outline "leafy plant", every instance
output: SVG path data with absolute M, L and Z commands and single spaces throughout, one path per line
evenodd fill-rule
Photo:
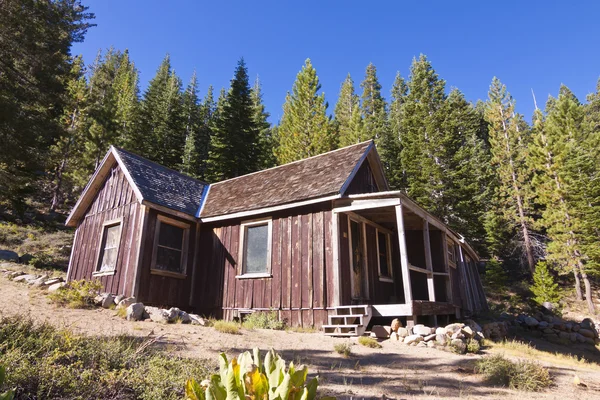
M 535 362 L 523 361 L 514 362 L 501 355 L 495 355 L 482 358 L 476 362 L 475 368 L 475 372 L 485 375 L 488 381 L 493 384 L 507 387 L 513 389 L 529 391 L 539 391 L 551 385 L 552 381 L 548 370 Z
M 69 284 L 48 295 L 49 299 L 59 305 L 74 308 L 84 308 L 91 307 L 94 303 L 94 298 L 98 295 L 102 288 L 101 282 L 96 280 L 92 281 L 81 280 L 79 281 L 75 281 L 69 282 Z
M 240 334 L 240 328 L 238 323 L 231 321 L 230 321 L 217 320 L 213 322 L 212 327 L 218 331 L 222 333 L 233 334 Z
M 199 383 L 192 378 L 186 382 L 185 390 L 187 399 L 192 400 L 207 400 L 211 399 L 224 400 L 240 400 L 244 399 L 255 400 L 310 400 L 315 399 L 318 383 L 318 377 L 314 378 L 307 383 L 308 368 L 303 365 L 297 367 L 291 361 L 286 371 L 286 362 L 272 350 L 265 355 L 264 362 L 262 362 L 258 348 L 254 348 L 253 353 L 246 351 L 237 358 L 233 358 L 229 363 L 225 354 L 221 353 L 219 357 L 220 369 L 219 374 L 214 374 L 210 378 Z
M 480 352 L 481 346 L 479 342 L 475 339 L 471 338 L 467 340 L 466 345 L 466 352 L 476 354 Z
M 2 393 L 0 393 L 0 400 L 12 400 L 14 397 L 14 391 L 10 390 L 9 391 Z M 0 388 L 3 386 L 6 374 L 5 366 L 1 365 L 0 366 Z
M 285 327 L 285 323 L 279 319 L 278 312 L 273 310 L 268 312 L 255 312 L 251 313 L 244 318 L 243 324 L 244 328 L 249 329 L 264 329 L 283 330 Z
M 334 345 L 334 350 L 339 354 L 345 356 L 343 357 L 348 357 L 352 354 L 351 348 L 351 344 L 346 342 L 342 343 L 338 343 Z
M 557 304 L 561 298 L 560 292 L 558 286 L 545 261 L 541 261 L 537 263 L 533 278 L 533 284 L 530 288 L 534 295 L 533 300 L 540 305 L 546 302 Z
M 358 343 L 366 347 L 373 348 L 382 348 L 381 344 L 376 340 L 373 338 L 365 336 L 362 336 L 358 338 Z

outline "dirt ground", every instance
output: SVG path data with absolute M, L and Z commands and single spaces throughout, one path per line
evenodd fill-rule
M 299 333 L 287 331 L 257 330 L 243 330 L 240 335 L 218 333 L 214 328 L 178 324 L 164 325 L 151 322 L 129 322 L 119 318 L 113 310 L 83 310 L 59 308 L 49 303 L 44 292 L 9 280 L 0 275 L 0 315 L 13 315 L 28 316 L 37 321 L 46 321 L 84 335 L 132 335 L 144 337 L 160 337 L 157 343 L 172 352 L 191 357 L 213 360 L 216 368 L 218 352 L 224 351 L 231 357 L 254 347 L 266 350 L 273 348 L 287 360 L 307 364 L 311 375 L 319 375 L 321 379 L 320 393 L 333 395 L 339 398 L 384 398 L 401 399 L 476 398 L 499 399 L 600 399 L 600 369 L 567 365 L 542 363 L 549 367 L 555 382 L 555 387 L 541 393 L 526 393 L 490 386 L 481 377 L 473 372 L 473 363 L 480 355 L 459 355 L 436 349 L 413 347 L 389 341 L 382 341 L 382 349 L 371 349 L 357 344 L 355 340 L 327 337 L 320 333 Z M 347 359 L 333 351 L 334 345 L 344 341 L 353 343 L 351 356 Z M 588 388 L 575 387 L 572 382 L 575 373 Z

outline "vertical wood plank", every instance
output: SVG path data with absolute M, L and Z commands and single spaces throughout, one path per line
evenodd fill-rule
M 323 213 L 321 212 L 314 213 L 312 235 L 312 269 L 313 273 L 312 278 L 312 285 L 314 292 L 313 307 L 324 307 L 325 303 L 324 296 L 324 263 L 323 250 L 324 246 L 323 237 Z
M 402 274 L 403 282 L 404 296 L 406 304 L 412 305 L 412 295 L 410 278 L 410 274 L 408 262 L 404 224 L 403 213 L 403 207 L 400 203 L 400 205 L 395 206 L 397 228 L 398 230 L 398 238 L 400 251 L 401 265 Z

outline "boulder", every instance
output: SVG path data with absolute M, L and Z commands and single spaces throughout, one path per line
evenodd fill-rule
M 578 332 L 580 329 L 581 328 L 579 324 L 573 324 L 572 329 L 573 332 Z
M 54 284 L 53 284 L 48 287 L 48 292 L 54 292 L 67 285 L 66 284 L 65 282 L 59 282 Z
M 568 333 L 569 337 L 569 340 L 574 343 L 577 341 L 577 333 L 571 332 L 572 333 Z
M 576 333 L 576 338 L 577 342 L 584 343 L 586 342 L 586 338 L 582 335 L 578 333 Z
M 541 331 L 546 334 L 550 334 L 555 333 L 554 329 L 546 328 Z M 562 332 L 560 333 L 565 333 L 568 337 L 568 333 L 566 332 Z
M 402 327 L 398 329 L 397 333 L 401 338 L 405 338 L 405 337 L 409 336 L 409 332 L 407 328 Z
M 539 321 L 535 318 L 529 316 L 524 318 L 524 322 L 527 326 L 531 328 L 536 327 L 539 325 Z
M 552 323 L 554 319 L 555 318 L 551 315 L 543 315 L 541 320 L 539 321 L 543 321 L 542 320 L 548 323 Z
M 570 334 L 566 332 L 562 332 L 562 331 L 558 333 L 558 337 L 561 339 L 565 340 L 569 340 L 570 336 Z
M 206 324 L 206 323 L 205 319 L 195 314 L 189 314 L 189 315 L 191 319 L 191 324 L 194 325 L 198 325 L 205 326 Z
M 432 328 L 425 326 L 421 324 L 417 324 L 412 328 L 412 332 L 414 335 L 418 335 L 425 336 L 430 335 L 432 332 Z
M 436 335 L 446 335 L 447 333 L 446 329 L 443 327 L 440 327 L 436 328 L 436 332 L 435 330 Z
M 157 307 L 147 306 L 145 306 L 145 311 L 149 317 L 153 322 L 164 323 L 168 323 L 168 314 L 166 310 L 161 309 Z
M 429 335 L 428 335 L 424 337 L 424 341 L 427 342 L 434 340 L 436 338 L 436 334 L 434 333 Z
M 390 335 L 390 340 L 394 341 L 398 341 L 400 338 L 397 332 L 392 332 Z
M 542 329 L 542 330 L 547 328 L 549 327 L 549 323 L 546 321 L 540 321 L 538 325 L 538 329 Z
M 46 276 L 44 275 L 34 280 L 30 280 L 26 283 L 35 287 L 42 287 L 47 279 L 48 281 L 48 276 Z
M 60 282 L 62 282 L 63 279 L 61 278 L 52 278 L 47 280 L 46 280 L 43 285 L 44 286 L 50 286 Z
M 573 326 L 573 324 L 571 323 L 567 323 L 563 326 L 565 326 L 565 330 L 570 331 L 572 330 Z
M 180 310 L 179 313 L 178 317 L 180 322 L 183 324 L 188 324 L 192 322 L 192 320 L 190 316 L 187 312 Z
M 11 278 L 14 278 L 19 276 L 24 275 L 24 273 L 20 271 L 8 271 L 6 275 Z
M 470 326 L 466 326 L 462 328 L 461 332 L 466 338 L 470 338 L 474 336 L 474 333 L 471 327 Z
M 401 329 L 402 325 L 402 324 L 399 319 L 395 318 L 391 323 L 391 325 L 390 327 L 392 332 L 397 332 L 400 327 Z
M 117 307 L 117 309 L 124 308 L 126 308 L 133 304 L 137 302 L 135 297 L 126 297 L 128 298 L 124 298 L 118 302 Z
M 437 343 L 443 346 L 444 346 L 447 344 L 448 340 L 448 338 L 446 334 L 436 334 L 435 340 L 436 342 Z
M 103 308 L 108 308 L 112 305 L 114 304 L 114 296 L 110 293 L 102 293 L 98 295 L 97 295 L 94 300 L 94 304 Z
M 120 294 L 114 297 L 114 304 L 117 305 L 120 303 L 120 302 L 125 296 L 121 294 Z
M 473 332 L 482 332 L 482 328 L 478 323 L 473 320 L 469 319 L 467 319 L 466 321 L 465 319 L 465 324 L 472 329 Z
M 178 308 L 177 307 L 173 307 L 168 310 L 162 310 L 166 312 L 165 314 L 167 318 L 169 323 L 172 323 L 176 321 L 182 311 Z
M 133 303 L 126 307 L 126 319 L 129 321 L 136 321 L 143 320 L 145 315 L 145 308 L 143 304 L 141 303 Z
M 405 337 L 403 342 L 408 345 L 415 344 L 419 343 L 419 342 L 423 341 L 423 337 L 422 336 L 417 334 L 413 334 L 406 337 Z
M 585 337 L 593 339 L 597 336 L 596 332 L 590 329 L 581 328 L 578 332 L 581 335 Z
M 451 335 L 451 339 L 458 339 L 460 340 L 465 339 L 465 335 L 462 332 L 462 330 Z
M 416 343 L 416 345 L 414 346 L 419 347 L 427 347 L 427 343 L 421 341 L 421 342 Z
M 464 326 L 464 324 L 458 323 L 452 323 L 454 324 L 447 325 L 445 328 L 448 334 L 451 335 L 457 332 L 460 332 L 461 330 Z
M 543 302 L 542 307 L 543 307 L 547 310 L 549 311 L 553 311 L 554 307 L 554 305 L 552 303 L 548 302 Z
M 591 330 L 595 330 L 595 325 L 593 321 L 589 318 L 584 318 L 580 324 L 580 326 L 581 328 Z
M 459 339 L 453 339 L 452 341 L 451 339 L 450 345 L 454 348 L 456 352 L 463 354 L 466 352 L 466 345 L 464 341 Z
M 371 330 L 370 336 L 375 338 L 386 339 L 390 336 L 392 328 L 387 326 L 375 325 L 374 325 Z
M 28 282 L 29 280 L 33 280 L 37 279 L 37 276 L 28 274 L 24 274 L 26 275 L 20 275 L 14 278 L 13 281 L 18 282 Z
M 4 260 L 8 261 L 17 262 L 19 261 L 19 257 L 17 253 L 13 251 L 9 250 L 0 250 L 0 260 Z

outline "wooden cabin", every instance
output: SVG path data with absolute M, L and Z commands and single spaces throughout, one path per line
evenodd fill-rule
M 374 142 L 368 141 L 288 164 L 212 184 L 204 183 L 113 146 L 91 179 L 67 220 L 67 226 L 77 227 L 68 273 L 68 280 L 100 278 L 105 291 L 135 297 L 146 305 L 173 306 L 225 319 L 243 318 L 246 313 L 274 310 L 290 325 L 322 327 L 327 334 L 355 335 L 364 331 L 371 317 L 401 317 L 410 325 L 419 320 L 473 315 L 488 308 L 477 270 L 479 257 L 464 239 L 401 192 L 389 190 Z

